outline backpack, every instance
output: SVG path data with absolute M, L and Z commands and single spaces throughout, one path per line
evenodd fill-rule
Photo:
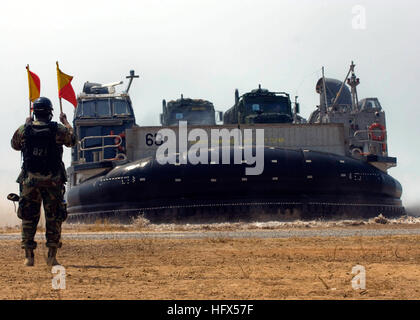
M 45 175 L 51 174 L 55 175 L 60 171 L 62 163 L 62 154 L 63 150 L 62 146 L 56 143 L 56 135 L 58 126 L 56 122 L 51 122 L 44 125 L 26 125 L 24 131 L 24 143 L 22 151 L 23 157 L 23 167 L 27 172 L 38 173 Z

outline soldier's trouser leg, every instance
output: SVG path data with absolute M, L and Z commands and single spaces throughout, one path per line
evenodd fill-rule
M 60 240 L 61 236 L 61 226 L 66 217 L 66 210 L 65 206 L 63 202 L 63 191 L 62 184 L 58 186 L 42 188 L 41 191 L 43 201 L 46 223 L 46 246 L 50 248 L 59 248 L 63 245 Z
M 21 191 L 20 196 L 18 212 L 18 216 L 22 221 L 22 227 L 21 231 L 22 235 L 21 247 L 24 249 L 34 249 L 38 246 L 34 238 L 36 233 L 36 229 L 40 218 L 40 208 L 42 200 L 41 194 L 39 189 L 37 188 L 21 185 L 19 190 Z

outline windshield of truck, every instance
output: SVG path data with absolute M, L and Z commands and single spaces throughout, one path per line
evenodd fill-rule
M 291 112 L 289 104 L 288 98 L 284 97 L 275 97 L 252 97 L 246 98 L 245 103 L 246 113 L 254 113 L 258 114 L 263 113 L 277 113 L 290 114 Z
M 187 121 L 189 125 L 215 125 L 215 114 L 213 110 L 190 110 L 192 111 L 175 112 L 171 113 L 169 119 L 169 125 L 177 125 L 179 121 Z

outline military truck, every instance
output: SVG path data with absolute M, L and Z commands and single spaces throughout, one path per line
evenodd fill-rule
M 187 121 L 189 125 L 216 125 L 216 114 L 221 121 L 221 113 L 215 111 L 214 105 L 209 100 L 185 98 L 181 94 L 181 98 L 176 100 L 172 100 L 167 103 L 163 99 L 162 104 L 163 112 L 160 116 L 160 122 L 162 126 L 177 126 L 180 121 Z
M 234 106 L 224 113 L 224 117 L 223 120 L 224 124 L 249 124 L 272 123 L 293 123 L 299 112 L 299 105 L 295 100 L 295 106 L 293 111 L 289 93 L 282 92 L 272 92 L 266 89 L 262 89 L 260 84 L 258 88 L 253 90 L 240 96 L 237 88 L 235 91 L 235 102 Z

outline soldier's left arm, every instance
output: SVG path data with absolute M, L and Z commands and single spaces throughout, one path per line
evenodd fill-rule
M 14 134 L 11 140 L 11 145 L 14 150 L 21 151 L 23 147 L 23 139 L 24 127 L 23 125 L 17 129 Z

